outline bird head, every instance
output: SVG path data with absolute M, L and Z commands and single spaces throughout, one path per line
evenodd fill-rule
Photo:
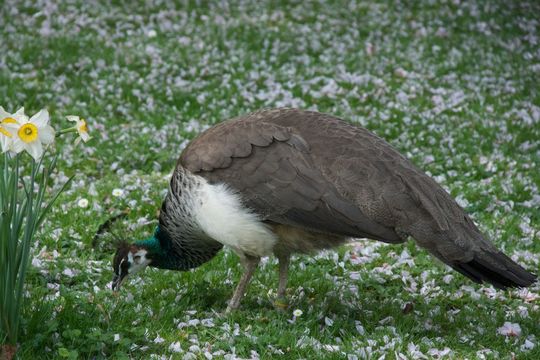
M 133 274 L 142 270 L 151 263 L 151 259 L 148 256 L 148 249 L 140 245 L 124 243 L 120 243 L 117 248 L 117 250 L 113 260 L 113 267 L 114 275 L 112 285 L 113 290 L 118 290 L 125 279 L 128 275 Z

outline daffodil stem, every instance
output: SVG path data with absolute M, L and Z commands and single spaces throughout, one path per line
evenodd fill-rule
M 75 127 L 71 127 L 69 128 L 63 129 L 59 131 L 56 133 L 56 137 L 59 137 L 64 134 L 77 132 L 77 128 Z

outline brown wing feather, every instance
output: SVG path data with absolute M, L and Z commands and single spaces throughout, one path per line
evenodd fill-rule
M 498 286 L 527 286 L 536 278 L 500 252 L 484 237 L 464 211 L 445 190 L 383 140 L 365 129 L 353 126 L 333 116 L 294 109 L 275 109 L 262 111 L 224 122 L 208 130 L 188 146 L 179 160 L 180 165 L 215 182 L 224 182 L 240 192 L 247 205 L 269 220 L 284 224 L 291 224 L 344 235 L 363 236 L 389 242 L 400 242 L 406 234 L 412 236 L 418 243 L 444 262 L 476 281 L 488 281 Z
M 374 221 L 362 213 L 361 209 L 348 199 L 342 196 L 314 164 L 308 144 L 304 138 L 288 127 L 261 121 L 260 117 L 266 117 L 264 112 L 249 116 L 230 120 L 208 130 L 190 144 L 182 154 L 179 161 L 180 165 L 214 183 L 225 183 L 240 193 L 245 204 L 262 216 L 265 220 L 317 230 L 324 232 L 350 236 L 367 237 L 388 242 L 399 242 L 404 241 L 392 229 Z M 238 153 L 234 147 L 241 143 L 242 150 L 249 144 L 250 152 Z

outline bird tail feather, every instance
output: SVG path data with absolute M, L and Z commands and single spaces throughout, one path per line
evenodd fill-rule
M 427 234 L 411 235 L 418 240 L 419 244 L 424 247 L 432 254 L 451 267 L 475 282 L 480 283 L 487 282 L 500 289 L 519 287 L 527 287 L 535 283 L 537 276 L 531 273 L 515 262 L 509 257 L 497 249 L 478 232 L 473 232 L 467 237 L 461 237 L 457 240 L 446 232 L 446 236 L 434 236 L 437 240 L 428 242 L 422 241 L 422 237 Z
M 409 216 L 402 219 L 404 232 L 415 238 L 420 246 L 424 247 L 438 258 L 456 270 L 477 283 L 488 282 L 498 288 L 519 287 L 531 286 L 536 281 L 536 276 L 526 270 L 496 248 L 479 230 L 471 219 L 450 195 L 432 179 L 426 176 L 414 176 L 410 174 L 406 176 L 401 176 L 401 180 L 408 188 L 409 194 L 414 201 L 423 211 L 418 211 L 412 214 L 407 211 L 400 212 L 401 216 Z
M 497 288 L 502 289 L 517 287 L 527 287 L 533 284 L 536 280 L 536 276 L 526 270 L 502 252 L 499 251 L 495 253 L 491 252 L 483 252 L 475 254 L 472 260 L 465 262 L 457 262 L 449 265 L 454 269 L 478 283 L 486 282 L 490 283 Z

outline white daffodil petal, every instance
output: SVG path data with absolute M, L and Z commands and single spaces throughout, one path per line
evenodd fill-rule
M 15 138 L 11 144 L 10 149 L 12 151 L 16 153 L 18 153 L 22 152 L 25 148 L 25 143 L 19 138 Z
M 69 115 L 65 117 L 67 118 L 66 119 L 70 121 L 76 122 L 79 121 L 80 117 L 79 116 Z
M 16 133 L 20 127 L 20 124 L 16 123 L 5 123 L 1 126 L 7 130 L 12 133 Z
M 38 140 L 39 141 L 35 141 L 26 144 L 26 149 L 31 156 L 37 161 L 39 160 L 43 153 L 43 147 L 40 141 Z
M 91 138 L 87 132 L 82 132 L 80 133 L 79 134 L 81 139 L 85 142 L 89 141 Z
M 21 124 L 28 122 L 29 117 L 24 114 L 24 107 L 22 107 L 14 113 L 13 116 L 14 119 Z
M 47 125 L 49 121 L 49 114 L 47 110 L 43 109 L 38 112 L 38 113 L 31 117 L 29 121 L 33 123 L 39 128 L 43 127 Z
M 0 124 L 0 135 L 4 137 L 10 138 L 14 137 L 12 135 L 12 131 L 10 131 L 11 129 L 6 128 L 2 125 L 4 124 Z
M 11 114 L 6 111 L 5 110 L 1 105 L 0 108 L 0 121 L 1 121 L 6 118 L 11 117 Z
M 12 139 L 4 135 L 0 134 L 0 144 L 2 153 L 4 153 L 9 150 L 12 143 Z
M 40 141 L 45 144 L 49 144 L 53 142 L 55 138 L 55 132 L 54 130 L 51 126 L 47 125 L 38 130 L 39 141 Z

